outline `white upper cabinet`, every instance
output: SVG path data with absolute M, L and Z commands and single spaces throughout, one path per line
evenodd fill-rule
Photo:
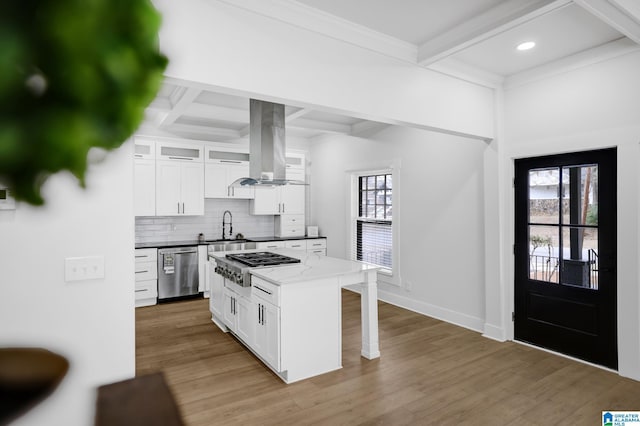
M 155 144 L 154 140 L 148 138 L 134 137 L 134 212 L 136 216 L 155 216 L 155 199 L 156 195 L 155 178 Z
M 250 213 L 257 215 L 282 215 L 284 214 L 305 215 L 305 192 L 306 186 L 290 184 L 277 187 L 256 188 L 254 199 L 250 205 Z M 287 154 L 286 159 L 286 178 L 292 180 L 305 181 L 305 164 L 304 155 L 300 154 Z
M 210 147 L 205 147 L 205 198 L 226 198 L 249 199 L 254 198 L 254 191 L 253 187 L 231 187 L 230 185 L 236 180 L 240 178 L 249 176 L 249 154 L 247 149 L 243 152 L 229 151 L 218 148 Z
M 155 160 L 139 159 L 136 158 L 134 162 L 134 212 L 136 216 L 154 216 L 156 213 L 156 193 Z
M 203 149 L 202 145 L 188 144 L 177 144 L 163 143 L 158 145 L 156 153 L 156 216 L 204 215 L 204 176 Z
M 155 153 L 156 145 L 154 139 L 145 137 L 136 136 L 134 139 L 134 159 L 146 159 L 155 160 Z

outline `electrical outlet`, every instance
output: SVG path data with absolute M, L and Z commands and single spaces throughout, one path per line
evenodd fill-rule
M 88 256 L 86 257 L 74 257 L 65 259 L 65 282 L 78 281 L 100 279 L 104 278 L 104 256 Z

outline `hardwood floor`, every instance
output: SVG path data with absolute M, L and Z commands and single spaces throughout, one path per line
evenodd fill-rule
M 380 359 L 370 361 L 360 357 L 360 297 L 343 289 L 343 369 L 289 385 L 285 384 L 230 335 L 222 332 L 211 322 L 207 300 L 194 300 L 136 309 L 136 356 L 137 374 L 163 370 L 187 425 L 289 425 L 312 424 L 341 425 L 505 424 L 509 425 L 562 424 L 578 425 L 601 424 L 601 410 L 640 410 L 640 383 L 594 367 L 511 342 L 499 343 L 483 337 L 478 333 L 408 311 L 379 301 Z

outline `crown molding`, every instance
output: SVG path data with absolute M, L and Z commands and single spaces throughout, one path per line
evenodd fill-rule
M 635 42 L 640 44 L 640 8 L 637 3 L 637 0 L 633 3 L 625 0 L 572 0 L 577 4 L 610 26 L 623 34 Z
M 505 90 L 511 89 L 554 76 L 562 74 L 631 53 L 640 51 L 640 46 L 627 38 L 624 37 L 591 49 L 586 50 L 564 58 L 506 77 L 503 86 Z
M 457 53 L 467 48 L 548 13 L 552 12 L 571 4 L 572 0 L 510 0 L 497 6 L 446 32 L 419 46 L 418 51 L 418 64 L 425 66 L 430 65 Z
M 450 57 L 436 63 L 430 64 L 427 68 L 440 73 L 444 74 L 469 82 L 490 88 L 495 89 L 502 87 L 505 78 L 502 75 L 490 72 L 485 70 L 468 64 L 452 57 Z
M 416 63 L 417 53 L 417 46 L 412 44 L 381 33 L 347 20 L 335 16 L 297 2 L 293 0 L 272 0 L 268 1 L 260 0 L 216 0 L 218 1 L 233 6 L 310 31 L 344 42 L 374 51 L 381 54 L 412 63 Z

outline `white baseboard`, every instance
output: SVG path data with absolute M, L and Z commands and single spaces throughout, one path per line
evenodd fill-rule
M 481 333 L 484 331 L 484 319 L 471 316 L 430 304 L 392 293 L 378 288 L 378 299 L 396 306 L 418 313 Z M 359 289 L 358 285 L 344 287 L 345 289 L 359 293 Z
M 505 336 L 505 331 L 503 328 L 486 323 L 484 325 L 484 331 L 483 336 L 500 342 L 508 341 Z

